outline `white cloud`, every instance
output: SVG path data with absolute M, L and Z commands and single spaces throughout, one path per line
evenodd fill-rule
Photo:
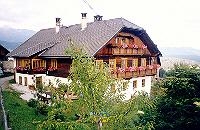
M 90 3 L 97 13 L 104 16 L 103 19 L 108 19 L 118 17 L 123 17 L 132 22 L 144 28 L 150 36 L 155 43 L 159 46 L 187 46 L 196 48 L 200 48 L 199 40 L 198 36 L 200 33 L 200 19 L 199 15 L 200 9 L 198 6 L 199 4 L 198 0 L 125 0 L 121 1 L 113 0 L 86 0 Z M 0 11 L 0 26 L 10 26 L 18 28 L 25 28 L 37 30 L 44 28 L 54 27 L 55 23 L 55 17 L 61 17 L 63 25 L 70 25 L 75 24 L 80 22 L 81 15 L 79 14 L 82 12 L 88 12 L 89 21 L 93 21 L 93 16 L 95 13 L 89 9 L 87 5 L 81 0 L 15 0 L 1 0 L 0 3 L 1 6 Z

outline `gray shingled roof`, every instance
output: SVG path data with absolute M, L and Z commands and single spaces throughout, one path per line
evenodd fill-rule
M 100 21 L 96 21 L 91 23 L 88 23 L 86 28 L 83 30 L 81 30 L 81 25 L 79 24 L 74 25 L 67 27 L 65 26 L 61 27 L 59 33 L 56 34 L 55 29 L 56 28 L 45 29 L 41 30 L 17 48 L 10 53 L 9 52 L 8 56 L 19 57 L 29 57 L 37 53 L 40 53 L 39 56 L 53 56 L 57 57 L 62 56 L 66 56 L 65 54 L 65 50 L 70 44 L 70 40 L 74 42 L 76 44 L 84 49 L 90 55 L 94 56 L 96 52 L 100 49 L 114 36 L 120 31 L 125 28 L 130 29 L 136 34 L 138 33 L 135 32 L 141 32 L 137 34 L 139 35 L 142 34 L 143 38 L 143 40 L 148 46 L 152 48 L 153 53 L 160 53 L 156 46 L 151 40 L 147 34 L 144 30 L 144 29 L 122 18 L 118 18 L 114 19 Z M 144 33 L 147 37 L 144 37 Z

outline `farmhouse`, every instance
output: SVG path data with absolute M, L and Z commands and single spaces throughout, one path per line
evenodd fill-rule
M 7 59 L 6 56 L 9 52 L 7 49 L 0 44 L 0 61 L 3 61 Z
M 10 53 L 7 55 L 15 59 L 15 79 L 17 83 L 25 86 L 36 85 L 36 86 L 42 83 L 48 84 L 50 82 L 56 85 L 56 81 L 59 80 L 64 83 L 68 83 L 67 77 L 69 74 L 70 67 L 72 60 L 69 56 L 65 54 L 65 49 L 70 47 L 71 40 L 79 47 L 82 47 L 89 55 L 95 57 L 97 63 L 106 62 L 109 66 L 116 78 L 122 78 L 125 80 L 130 80 L 127 92 L 129 97 L 136 92 L 141 91 L 150 92 L 152 80 L 155 76 L 160 65 L 160 58 L 161 54 L 157 47 L 150 38 L 144 29 L 130 22 L 123 18 L 118 18 L 107 20 L 102 20 L 102 16 L 98 15 L 94 17 L 94 22 L 87 22 L 86 13 L 82 13 L 82 20 L 80 24 L 68 26 L 61 26 L 61 18 L 56 18 L 56 28 L 42 29 Z

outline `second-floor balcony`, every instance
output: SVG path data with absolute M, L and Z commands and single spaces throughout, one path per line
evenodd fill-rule
M 115 55 L 140 55 L 147 54 L 147 49 L 145 48 L 112 48 L 112 54 Z
M 134 67 L 122 68 L 118 68 L 115 70 L 113 70 L 111 71 L 115 78 L 120 78 L 127 79 L 141 77 L 149 76 L 153 76 L 157 74 L 157 70 L 159 66 L 160 65 L 155 64 L 157 65 L 149 65 L 145 67 L 139 66 L 141 67 Z
M 16 71 L 17 73 L 30 74 L 45 74 L 46 72 L 46 68 L 44 67 L 39 67 L 32 69 L 31 69 L 28 67 L 24 67 L 18 66 L 17 68 L 16 66 Z

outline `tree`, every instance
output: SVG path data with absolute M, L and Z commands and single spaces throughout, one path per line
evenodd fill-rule
M 198 104 L 200 100 L 200 72 L 199 67 L 195 66 L 177 65 L 175 65 L 173 69 L 172 69 L 166 73 L 167 78 L 162 82 L 161 82 L 159 86 L 163 88 L 164 88 L 165 92 L 160 98 L 157 107 L 156 128 L 160 130 L 173 129 L 180 130 L 184 130 L 193 129 L 191 130 L 199 129 L 200 125 L 200 108 Z
M 67 50 L 67 54 L 70 54 L 73 60 L 72 65 L 70 71 L 70 76 L 68 77 L 72 83 L 65 85 L 61 84 L 59 88 L 50 88 L 52 93 L 52 104 L 50 107 L 47 118 L 39 123 L 38 129 L 46 129 L 53 130 L 57 129 L 64 130 L 66 129 L 71 130 L 75 130 L 106 129 L 146 129 L 153 128 L 153 123 L 147 121 L 149 120 L 144 120 L 149 113 L 148 112 L 151 108 L 155 106 L 153 102 L 151 102 L 150 97 L 141 95 L 133 98 L 133 99 L 128 101 L 124 101 L 124 96 L 122 92 L 126 87 L 126 82 L 123 80 L 118 80 L 114 78 L 111 74 L 109 69 L 107 65 L 103 63 L 99 64 L 95 63 L 95 59 L 87 55 L 83 50 L 72 47 L 73 49 Z M 72 100 L 64 96 L 66 92 L 74 92 L 78 96 L 78 100 Z M 110 87 L 114 85 L 115 87 L 115 91 Z

